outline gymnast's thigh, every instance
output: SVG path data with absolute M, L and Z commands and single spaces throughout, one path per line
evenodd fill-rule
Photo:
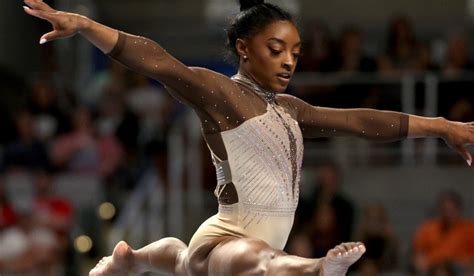
M 265 242 L 259 239 L 231 237 L 224 240 L 215 247 L 209 254 L 208 267 L 208 275 L 265 275 L 268 263 L 277 256 L 286 255 L 283 251 L 273 249 Z

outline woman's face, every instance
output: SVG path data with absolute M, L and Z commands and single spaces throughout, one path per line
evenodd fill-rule
M 278 92 L 285 91 L 294 72 L 301 49 L 301 40 L 298 31 L 293 23 L 286 21 L 277 21 L 270 24 L 253 36 L 237 43 L 237 49 L 241 57 L 241 60 L 240 69 L 248 76 L 255 80 L 259 85 L 268 90 Z M 242 58 L 243 56 L 247 56 L 246 61 Z

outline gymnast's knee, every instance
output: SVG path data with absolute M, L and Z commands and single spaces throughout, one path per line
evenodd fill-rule
M 184 276 L 189 274 L 189 265 L 188 250 L 187 248 L 179 251 L 176 257 L 175 267 L 175 271 L 174 275 L 179 276 Z
M 266 275 L 267 273 L 269 263 L 279 254 L 276 250 L 272 249 L 269 245 L 262 241 L 253 239 L 242 239 L 233 241 L 226 245 L 220 248 L 213 258 L 211 265 L 219 272 L 230 272 L 225 274 L 238 275 Z
M 174 273 L 178 275 L 176 272 L 183 264 L 183 256 L 187 250 L 186 246 L 183 242 L 178 239 L 174 238 L 164 238 L 149 245 L 144 248 L 138 251 L 143 253 L 147 258 L 147 260 L 150 266 L 167 272 L 168 273 Z

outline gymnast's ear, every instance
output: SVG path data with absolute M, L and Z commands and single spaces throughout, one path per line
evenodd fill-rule
M 236 41 L 235 48 L 236 46 L 236 51 L 240 58 L 246 60 L 248 56 L 248 48 L 245 40 L 240 38 L 239 37 Z

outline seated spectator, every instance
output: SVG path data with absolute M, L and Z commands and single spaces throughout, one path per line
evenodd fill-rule
M 73 130 L 58 137 L 53 145 L 52 152 L 52 159 L 55 165 L 59 167 L 68 169 L 70 171 L 80 173 L 90 173 L 99 175 L 104 177 L 108 177 L 112 173 L 121 161 L 122 153 L 122 149 L 114 136 L 110 135 L 106 135 L 97 137 L 93 124 L 91 112 L 86 107 L 81 107 L 74 111 L 72 120 Z
M 335 53 L 332 71 L 339 73 L 349 80 L 348 82 L 343 81 L 336 86 L 334 91 L 325 97 L 325 102 L 317 104 L 326 104 L 331 107 L 346 108 L 369 107 L 370 101 L 376 87 L 372 84 L 352 83 L 350 80 L 354 73 L 366 72 L 373 72 L 378 68 L 375 60 L 364 53 L 363 44 L 363 39 L 361 31 L 355 27 L 351 26 L 345 28 L 338 39 L 337 52 Z
M 337 242 L 339 243 L 350 240 L 351 238 L 354 219 L 354 208 L 352 203 L 341 191 L 341 187 L 342 177 L 340 169 L 336 163 L 328 162 L 321 165 L 318 169 L 318 176 L 316 186 L 310 200 L 302 201 L 299 210 L 300 208 L 301 221 L 306 221 L 314 216 L 320 205 L 321 206 L 327 204 L 331 206 L 335 213 L 336 224 L 340 232 Z
M 32 115 L 33 119 L 33 128 L 35 136 L 42 141 L 49 142 L 56 134 L 64 132 L 67 128 L 67 118 L 61 109 L 58 100 L 58 96 L 53 86 L 52 82 L 44 78 L 38 78 L 31 84 L 31 93 L 28 104 L 28 109 Z
M 338 44 L 338 52 L 334 63 L 336 67 L 334 69 L 335 71 L 350 72 L 372 72 L 376 70 L 376 64 L 375 60 L 365 54 L 363 50 L 363 44 L 362 33 L 357 29 L 353 27 L 349 27 L 344 30 L 340 36 Z
M 309 238 L 312 250 L 313 257 L 323 257 L 328 250 L 341 243 L 341 229 L 338 228 L 336 211 L 332 205 L 325 203 L 318 206 L 314 211 L 313 217 L 311 219 L 308 223 L 307 233 Z
M 320 257 L 325 255 L 325 251 L 345 241 L 351 240 L 352 231 L 354 216 L 354 210 L 353 205 L 340 191 L 341 174 L 339 168 L 336 164 L 328 162 L 322 165 L 318 169 L 318 174 L 317 185 L 312 195 L 306 200 L 301 200 L 300 205 L 297 211 L 295 225 L 295 239 L 290 240 L 288 247 L 291 252 L 301 256 L 312 257 Z M 310 251 L 311 256 L 308 256 Z
M 460 33 L 455 33 L 450 36 L 448 43 L 448 48 L 446 54 L 445 62 L 442 68 L 442 73 L 445 77 L 445 82 L 440 85 L 440 115 L 452 120 L 461 121 L 470 121 L 474 120 L 474 96 L 471 94 L 474 87 L 474 82 L 464 78 L 457 79 L 463 73 L 474 70 L 474 64 L 469 56 L 469 48 L 467 44 L 466 37 Z
M 329 204 L 323 203 L 325 204 L 318 205 L 314 211 L 313 217 L 306 221 L 304 225 L 299 232 L 295 234 L 290 241 L 288 247 L 288 252 L 302 257 L 315 258 L 319 258 L 325 256 L 326 252 L 341 242 L 340 237 L 341 235 L 336 223 L 337 220 L 334 208 Z
M 329 29 L 321 22 L 315 21 L 317 22 L 312 22 L 305 28 L 303 40 L 305 51 L 299 60 L 297 70 L 304 72 L 329 72 L 334 66 L 332 65 L 333 51 L 333 41 Z
M 128 92 L 123 88 L 120 90 L 114 90 L 110 87 L 102 92 L 100 98 L 97 99 L 96 106 L 97 114 L 98 116 L 96 121 L 97 129 L 97 134 L 100 136 L 115 136 L 116 138 L 124 149 L 126 155 L 135 155 L 135 152 L 138 148 L 138 138 L 140 130 L 140 122 L 138 116 L 127 105 Z M 129 74 L 124 76 L 130 78 Z
M 36 138 L 34 134 L 32 115 L 27 110 L 22 110 L 15 115 L 16 138 L 14 142 L 6 145 L 3 158 L 4 161 L 3 166 L 4 169 L 17 168 L 24 169 L 46 167 L 50 167 L 50 161 L 45 144 Z
M 454 33 L 449 36 L 448 42 L 448 47 L 446 53 L 445 61 L 442 67 L 442 71 L 443 75 L 449 77 L 453 77 L 458 75 L 464 71 L 474 70 L 474 64 L 471 60 L 469 56 L 469 50 L 466 39 L 465 35 L 461 33 Z
M 397 252 L 398 254 L 397 241 L 394 231 L 387 213 L 383 205 L 381 204 L 370 204 L 364 208 L 362 215 L 356 240 L 363 242 L 365 245 L 367 250 L 361 260 L 359 270 L 363 271 L 368 269 L 370 267 L 372 271 L 376 271 L 375 275 L 385 272 L 395 268 L 397 264 Z
M 419 53 L 419 46 L 417 41 L 410 21 L 405 17 L 397 17 L 390 22 L 388 30 L 386 45 L 386 53 L 379 58 L 378 65 L 380 71 L 385 74 L 398 76 L 405 72 L 410 72 L 415 70 L 420 67 L 418 65 L 420 56 Z
M 417 229 L 414 240 L 414 262 L 415 268 L 418 272 L 425 273 L 436 266 L 445 263 L 451 263 L 462 269 L 474 256 L 474 221 L 463 216 L 462 212 L 463 204 L 461 196 L 452 191 L 443 192 L 438 201 L 438 212 L 437 216 L 425 222 Z
M 303 48 L 304 49 L 298 61 L 296 71 L 299 72 L 312 72 L 325 73 L 333 71 L 335 67 L 334 62 L 335 49 L 332 35 L 326 24 L 318 20 L 314 20 L 307 25 L 304 29 L 302 38 Z M 333 85 L 325 83 L 317 83 L 293 82 L 291 89 L 293 92 L 306 101 L 310 103 L 317 103 L 322 106 L 331 106 L 335 88 Z
M 137 115 L 140 121 L 139 144 L 143 146 L 147 144 L 158 137 L 164 137 L 166 133 L 169 122 L 172 118 L 172 113 L 176 107 L 175 100 L 170 96 L 161 88 L 151 82 L 151 80 L 141 75 L 135 74 L 131 74 L 131 85 L 125 99 L 127 106 L 133 113 Z

